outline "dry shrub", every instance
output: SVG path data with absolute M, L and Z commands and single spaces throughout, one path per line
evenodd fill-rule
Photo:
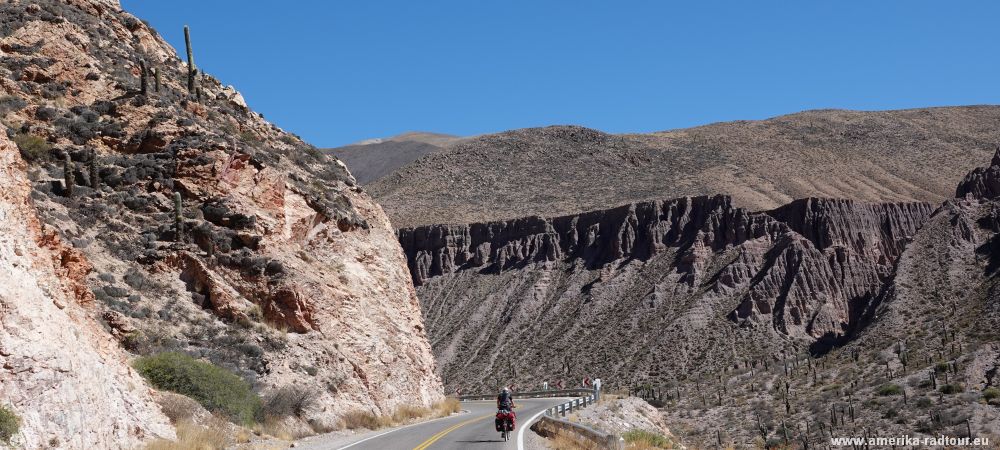
M 312 388 L 291 385 L 279 388 L 265 397 L 263 403 L 262 412 L 265 417 L 269 416 L 278 418 L 290 416 L 302 417 L 305 410 L 309 408 L 316 400 L 319 394 L 316 390 Z
M 182 421 L 176 425 L 177 440 L 173 441 L 161 439 L 153 441 L 146 445 L 145 450 L 223 450 L 226 446 L 227 442 L 225 429 L 217 423 L 209 426 L 205 427 L 186 421 Z
M 199 411 L 203 409 L 200 404 L 188 397 L 170 392 L 160 392 L 156 399 L 163 413 L 175 424 L 185 421 L 192 421 Z

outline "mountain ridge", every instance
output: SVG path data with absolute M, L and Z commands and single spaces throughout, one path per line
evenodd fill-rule
M 558 126 L 516 130 L 470 138 L 448 148 L 425 154 L 364 186 L 381 203 L 396 228 L 439 223 L 459 224 L 540 215 L 574 214 L 618 204 L 686 196 L 729 194 L 738 206 L 761 212 L 802 197 L 851 198 L 864 201 L 941 201 L 953 194 L 955 184 L 943 181 L 958 179 L 974 168 L 974 159 L 987 158 L 1000 137 L 1000 107 L 990 105 L 865 112 L 838 110 L 807 111 L 759 121 L 728 122 L 646 134 L 613 135 L 577 126 Z

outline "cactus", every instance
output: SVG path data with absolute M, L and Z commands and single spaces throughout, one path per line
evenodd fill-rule
M 153 71 L 154 79 L 154 91 L 158 93 L 160 91 L 161 79 L 161 72 L 159 68 L 153 68 L 152 71 Z
M 755 412 L 756 419 L 757 423 L 758 432 L 759 432 L 762 438 L 763 442 L 767 443 L 767 435 L 768 437 L 767 428 L 763 424 L 760 417 L 758 413 Z
M 147 95 L 148 91 L 148 76 L 147 67 L 144 59 L 139 59 L 140 71 L 140 90 L 143 95 Z
M 188 64 L 188 88 L 189 94 L 195 94 L 195 79 L 197 72 L 195 68 L 195 65 L 190 35 L 190 29 L 186 24 L 184 27 L 184 32 Z
M 183 234 L 184 232 L 183 227 L 182 204 L 182 198 L 180 192 L 174 192 L 175 221 L 176 241 L 181 243 L 183 240 Z
M 72 197 L 74 188 L 75 180 L 73 172 L 74 166 L 69 152 L 67 151 L 64 155 L 64 176 L 65 192 L 67 197 Z
M 89 166 L 89 173 L 91 189 L 92 188 L 96 190 L 99 189 L 100 183 L 99 175 L 97 165 L 97 161 L 96 150 L 91 149 L 90 153 Z

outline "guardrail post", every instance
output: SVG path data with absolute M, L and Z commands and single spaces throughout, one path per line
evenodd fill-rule
M 588 397 L 583 397 L 583 405 L 581 405 L 585 408 L 587 407 L 587 403 Z

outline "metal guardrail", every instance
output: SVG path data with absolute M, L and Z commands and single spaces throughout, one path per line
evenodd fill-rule
M 557 415 L 565 417 L 567 413 L 572 413 L 574 409 L 578 409 L 586 407 L 590 404 L 596 403 L 599 395 L 596 390 L 582 390 L 589 394 L 578 398 L 573 399 L 562 404 L 547 409 L 545 415 L 549 417 L 554 417 Z
M 560 397 L 565 397 L 575 395 L 580 395 L 595 394 L 595 389 L 577 388 L 575 389 L 547 390 L 537 391 L 515 392 L 514 395 L 523 398 L 537 398 Z M 460 401 L 475 400 L 486 400 L 495 399 L 498 394 L 484 394 L 480 395 L 466 395 L 457 397 Z

